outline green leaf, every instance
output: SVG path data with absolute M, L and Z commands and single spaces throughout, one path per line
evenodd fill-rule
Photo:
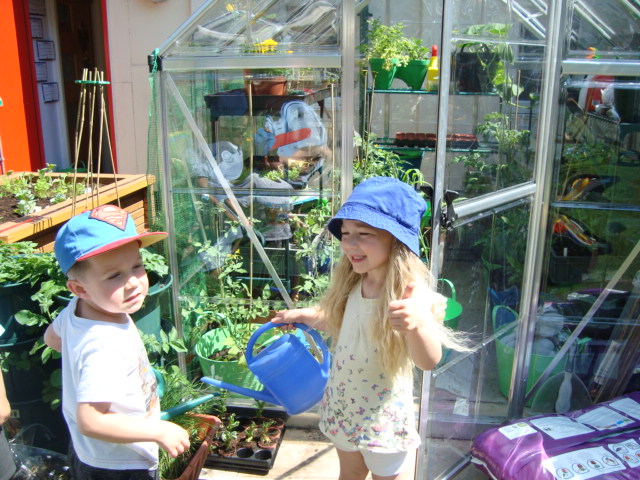
M 46 318 L 42 315 L 37 314 L 32 312 L 28 310 L 21 310 L 15 314 L 16 321 L 22 325 L 27 326 L 40 326 L 44 325 L 48 323 Z

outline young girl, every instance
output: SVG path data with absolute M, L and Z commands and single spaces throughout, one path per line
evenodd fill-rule
M 415 426 L 413 392 L 413 365 L 425 370 L 433 369 L 442 357 L 442 345 L 464 348 L 443 324 L 446 302 L 444 297 L 434 292 L 430 273 L 420 257 L 419 244 L 420 222 L 426 206 L 423 198 L 410 186 L 394 178 L 374 177 L 359 184 L 328 225 L 329 231 L 340 240 L 343 254 L 333 274 L 333 282 L 317 308 L 308 308 L 278 312 L 273 322 L 286 324 L 297 322 L 325 331 L 333 338 L 332 368 L 320 408 L 320 429 L 336 446 L 340 463 L 340 480 L 364 480 L 370 470 L 373 479 L 412 479 L 416 453 L 420 440 Z

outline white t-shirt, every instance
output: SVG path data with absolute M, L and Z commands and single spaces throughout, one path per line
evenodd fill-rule
M 141 469 L 156 469 L 158 461 L 158 445 L 154 442 L 143 442 L 119 444 L 107 442 L 82 435 L 78 430 L 76 418 L 77 404 L 83 402 L 111 402 L 111 411 L 134 417 L 159 418 L 160 407 L 156 381 L 137 328 L 131 319 L 123 324 L 98 321 L 77 317 L 75 313 L 78 298 L 73 298 L 70 303 L 52 323 L 54 330 L 62 339 L 62 372 L 63 386 L 62 399 L 63 411 L 78 458 L 84 463 L 94 467 L 118 470 Z

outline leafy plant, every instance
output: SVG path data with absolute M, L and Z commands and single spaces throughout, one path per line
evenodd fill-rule
M 225 399 L 221 397 L 214 398 L 195 407 L 188 412 L 175 417 L 170 420 L 185 429 L 189 434 L 191 446 L 187 451 L 175 458 L 171 458 L 164 450 L 160 449 L 159 454 L 159 466 L 160 478 L 168 480 L 177 478 L 185 469 L 193 455 L 200 445 L 202 430 L 202 421 L 192 414 L 207 414 L 213 410 L 224 408 Z M 175 364 L 165 369 L 155 367 L 163 374 L 165 381 L 164 393 L 161 399 L 161 409 L 166 410 L 187 401 L 201 396 L 207 393 L 207 386 L 200 382 L 192 382 Z
M 239 422 L 236 417 L 235 413 L 229 413 L 224 416 L 223 424 L 225 428 L 221 428 L 217 433 L 215 439 L 218 439 L 218 450 L 224 452 L 228 452 L 233 449 L 238 440 L 238 432 Z
M 296 248 L 296 259 L 304 264 L 305 272 L 300 274 L 301 281 L 295 288 L 296 292 L 311 297 L 317 297 L 322 294 L 329 285 L 329 267 L 333 259 L 337 257 L 337 252 L 325 228 L 332 214 L 331 205 L 324 199 L 317 201 L 314 206 L 304 213 L 293 216 L 293 242 Z
M 497 92 L 502 98 L 507 99 L 520 94 L 522 90 L 517 84 L 513 82 L 507 71 L 506 64 L 512 63 L 514 56 L 512 48 L 507 43 L 487 43 L 479 41 L 477 42 L 465 42 L 458 45 L 458 48 L 463 49 L 468 52 L 475 52 L 480 64 L 487 73 L 489 79 Z M 489 24 L 483 24 L 473 25 L 464 30 L 462 34 L 473 36 L 486 36 L 498 38 L 505 38 L 508 34 L 510 25 L 502 23 L 493 23 Z M 487 47 L 490 55 L 485 55 Z
M 528 179 L 530 174 L 529 165 L 531 153 L 528 149 L 530 130 L 519 130 L 509 128 L 509 118 L 503 114 L 495 112 L 486 115 L 483 122 L 476 127 L 476 132 L 490 145 L 496 145 L 499 156 L 499 162 L 491 161 L 492 153 L 488 150 L 472 150 L 465 154 L 457 156 L 452 159 L 452 163 L 462 163 L 466 168 L 465 187 L 467 193 L 486 193 L 496 189 L 510 186 Z
M 87 189 L 86 184 L 82 182 L 74 184 L 66 173 L 58 175 L 52 175 L 55 165 L 49 163 L 45 168 L 39 169 L 36 173 L 22 172 L 15 177 L 11 171 L 5 174 L 0 184 L 0 197 L 14 197 L 17 201 L 17 205 L 14 211 L 18 216 L 25 216 L 33 213 L 38 210 L 38 202 L 45 199 L 49 205 L 62 202 L 75 195 L 83 195 Z
M 406 65 L 410 59 L 407 49 L 407 41 L 404 35 L 404 24 L 400 22 L 388 26 L 384 25 L 377 19 L 370 19 L 368 22 L 369 28 L 366 35 L 366 42 L 361 44 L 358 48 L 364 57 L 364 61 L 368 61 L 372 58 L 378 58 L 383 59 L 383 68 L 386 70 L 391 70 L 394 64 L 398 66 Z
M 408 56 L 409 60 L 425 60 L 429 58 L 429 48 L 423 44 L 422 39 L 411 37 L 405 39 L 405 43 L 404 43 L 407 56 Z
M 372 133 L 365 133 L 363 137 L 356 133 L 354 139 L 354 145 L 357 150 L 357 156 L 354 162 L 354 168 L 353 172 L 354 180 L 354 186 L 369 178 L 376 176 L 381 176 L 397 178 L 415 188 L 426 185 L 423 174 L 419 169 L 409 168 L 403 168 L 403 163 L 397 153 L 392 150 L 380 148 L 376 143 L 377 136 Z

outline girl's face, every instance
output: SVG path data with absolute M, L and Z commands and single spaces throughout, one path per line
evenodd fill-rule
M 85 301 L 87 305 L 99 319 L 107 320 L 111 319 L 116 321 L 121 318 L 123 313 L 131 314 L 139 310 L 147 294 L 149 285 L 137 242 L 132 242 L 113 250 L 98 255 L 85 261 L 90 262 L 77 281 L 80 286 L 80 292 L 73 292 Z
M 354 220 L 343 220 L 341 227 L 341 246 L 344 253 L 349 260 L 355 272 L 362 275 L 366 274 L 381 278 L 385 275 L 388 261 L 393 243 L 394 237 L 387 231 L 375 228 L 365 223 Z

